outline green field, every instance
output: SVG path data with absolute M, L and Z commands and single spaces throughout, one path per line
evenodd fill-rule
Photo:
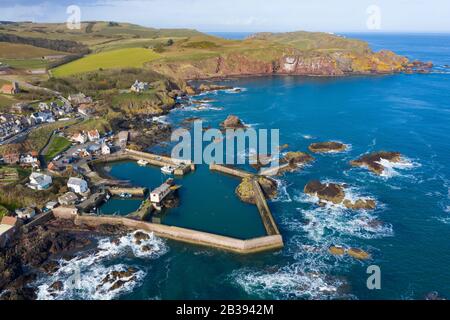
M 45 159 L 46 162 L 50 161 L 59 154 L 67 149 L 71 146 L 71 142 L 67 139 L 64 137 L 58 136 L 54 136 L 51 141 L 46 154 L 44 155 Z
M 71 75 L 93 71 L 101 69 L 115 69 L 132 67 L 141 68 L 145 63 L 159 58 L 161 56 L 149 49 L 141 48 L 127 48 L 125 49 L 121 49 L 89 55 L 83 58 L 61 66 L 52 70 L 53 77 L 66 77 Z

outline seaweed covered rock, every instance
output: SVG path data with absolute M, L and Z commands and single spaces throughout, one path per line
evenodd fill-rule
M 307 184 L 304 189 L 305 193 L 313 196 L 317 196 L 321 202 L 325 201 L 334 203 L 335 204 L 341 204 L 345 197 L 344 186 L 332 183 L 326 183 L 322 184 L 321 182 L 316 180 L 317 181 L 312 181 Z
M 382 159 L 394 163 L 400 163 L 402 160 L 402 155 L 397 152 L 390 152 L 382 151 L 380 152 L 371 153 L 363 156 L 358 159 L 351 161 L 350 164 L 355 167 L 363 167 L 367 168 L 374 173 L 378 175 L 382 175 L 385 168 L 382 164 Z
M 255 192 L 253 184 L 253 179 L 257 179 L 266 198 L 267 199 L 272 199 L 276 197 L 278 193 L 277 190 L 277 183 L 272 179 L 261 176 L 255 178 L 244 178 L 236 189 L 236 193 L 239 198 L 244 202 L 252 204 L 255 204 Z
M 221 127 L 225 129 L 241 129 L 246 127 L 242 121 L 237 116 L 233 115 L 229 115 L 226 120 L 225 120 L 221 123 Z
M 345 144 L 338 142 L 323 142 L 319 143 L 314 143 L 309 146 L 309 150 L 314 153 L 328 153 L 339 152 L 343 152 L 347 150 L 347 146 Z

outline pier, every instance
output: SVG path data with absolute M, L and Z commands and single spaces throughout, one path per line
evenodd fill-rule
M 264 168 L 260 170 L 259 175 L 266 176 L 275 176 L 277 175 L 282 171 L 290 166 L 289 162 L 285 164 L 282 164 L 274 167 Z
M 113 196 L 119 196 L 123 194 L 128 194 L 132 196 L 132 197 L 143 198 L 147 192 L 147 188 L 137 187 L 110 187 L 106 189 L 108 190 L 108 192 Z
M 121 225 L 133 230 L 141 230 L 151 232 L 160 237 L 196 245 L 211 247 L 240 254 L 250 254 L 283 248 L 282 236 L 278 235 L 268 236 L 246 240 L 242 240 L 218 235 L 194 230 L 157 224 L 120 217 L 93 216 L 87 215 L 78 216 L 73 217 L 75 224 L 83 224 L 95 228 L 104 225 Z
M 233 167 L 223 166 L 225 165 L 218 165 L 213 163 L 211 164 L 210 165 L 210 170 L 222 173 L 236 177 L 241 179 L 248 178 L 253 176 L 253 174 Z
M 252 184 L 253 182 L 253 187 L 255 194 L 255 201 L 259 212 L 267 233 L 269 236 L 276 235 L 280 234 L 272 215 L 260 185 L 257 179 L 253 179 Z

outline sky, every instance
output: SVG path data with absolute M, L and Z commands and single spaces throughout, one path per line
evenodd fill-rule
M 67 10 L 68 5 L 77 5 L 80 9 L 82 21 L 98 20 L 136 23 L 147 27 L 168 28 L 189 28 L 207 32 L 249 32 L 270 31 L 275 32 L 303 30 L 308 31 L 345 32 L 450 32 L 450 0 L 225 0 L 65 0 L 0 0 L 0 20 L 44 22 L 65 22 L 69 17 Z

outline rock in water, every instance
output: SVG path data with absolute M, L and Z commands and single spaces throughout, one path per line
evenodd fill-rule
M 64 287 L 64 285 L 62 281 L 57 281 L 53 283 L 50 287 L 50 291 L 62 291 Z
M 375 174 L 379 175 L 383 174 L 385 167 L 379 162 L 383 159 L 394 163 L 398 163 L 402 161 L 402 155 L 397 152 L 390 152 L 383 151 L 379 152 L 371 153 L 363 156 L 356 160 L 351 161 L 350 164 L 355 167 L 366 167 Z
M 221 127 L 225 129 L 242 129 L 247 127 L 243 124 L 243 123 L 237 116 L 233 115 L 229 115 L 226 120 L 221 123 Z
M 355 248 L 351 248 L 347 250 L 348 255 L 349 255 L 354 258 L 360 260 L 367 260 L 371 258 L 370 254 L 366 252 L 361 249 Z
M 309 146 L 309 150 L 312 152 L 317 153 L 322 153 L 339 152 L 343 152 L 347 150 L 347 146 L 345 144 L 338 142 L 323 142 L 321 143 L 314 143 Z
M 137 231 L 134 235 L 135 243 L 139 245 L 140 245 L 142 241 L 145 241 L 150 239 L 150 236 L 146 233 L 141 231 Z
M 345 253 L 345 249 L 343 247 L 339 246 L 330 246 L 329 249 L 329 253 L 336 256 L 343 256 Z
M 241 183 L 236 189 L 236 193 L 239 198 L 244 202 L 252 204 L 255 204 L 255 192 L 253 186 L 253 178 L 244 178 Z M 276 197 L 278 193 L 277 190 L 277 183 L 272 179 L 263 176 L 259 176 L 257 179 L 262 189 L 266 199 L 272 199 Z
M 333 183 L 323 184 L 319 181 L 311 181 L 305 186 L 304 191 L 305 193 L 313 196 L 317 196 L 320 200 L 320 202 L 325 201 L 331 202 L 335 204 L 341 204 L 345 197 L 345 194 L 343 186 Z
M 200 92 L 204 92 L 222 90 L 227 90 L 232 89 L 234 88 L 230 86 L 218 85 L 213 84 L 209 85 L 205 84 L 201 84 L 198 89 L 199 89 Z
M 376 203 L 374 200 L 370 199 L 359 199 L 354 202 L 350 202 L 352 201 L 346 199 L 343 203 L 347 208 L 354 210 L 372 210 L 376 209 Z

